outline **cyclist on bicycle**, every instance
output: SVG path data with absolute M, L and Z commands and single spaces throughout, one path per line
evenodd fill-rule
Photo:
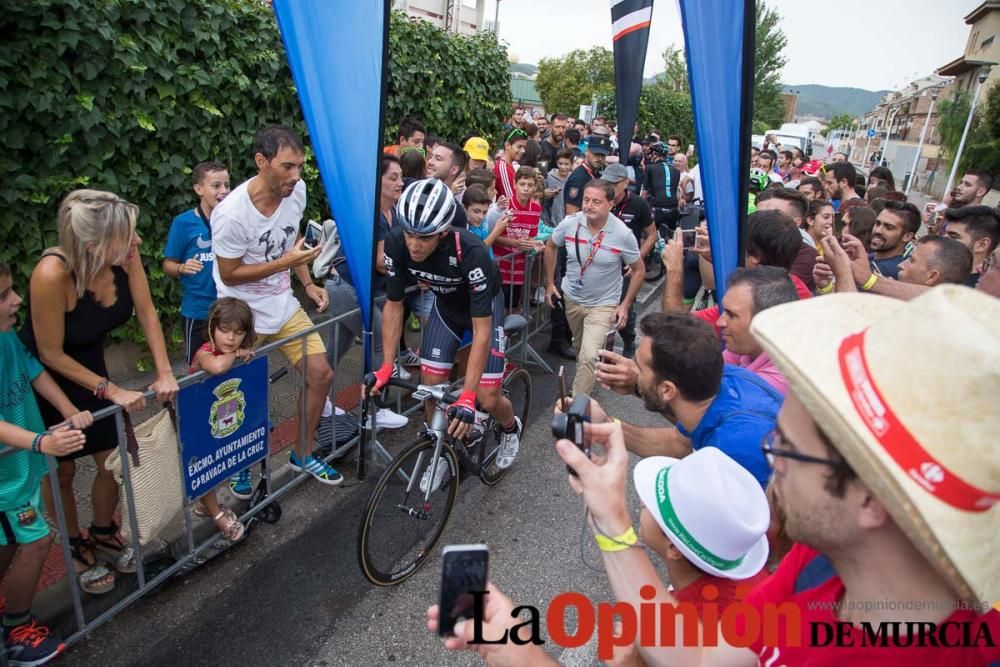
M 652 209 L 657 228 L 662 230 L 662 226 L 666 224 L 666 239 L 671 237 L 679 219 L 678 199 L 684 197 L 680 187 L 680 172 L 668 162 L 669 153 L 667 143 L 657 142 L 649 147 L 649 158 L 643 179 L 642 196 L 648 200 Z
M 502 426 L 503 432 L 496 463 L 499 468 L 509 468 L 517 453 L 522 424 L 515 416 L 510 401 L 500 393 L 505 365 L 504 307 L 498 271 L 482 241 L 466 229 L 451 229 L 457 205 L 449 188 L 442 181 L 430 178 L 413 182 L 406 188 L 397 205 L 400 223 L 392 229 L 385 241 L 384 248 L 387 283 L 387 300 L 383 308 L 383 336 L 384 364 L 375 374 L 376 382 L 372 391 L 377 392 L 389 382 L 393 369 L 393 351 L 397 349 L 403 326 L 403 301 L 407 286 L 418 285 L 434 291 L 436 299 L 423 334 L 421 349 L 421 374 L 423 384 L 447 383 L 458 349 L 471 344 L 463 389 L 457 401 L 449 407 L 449 434 L 459 440 L 470 433 L 476 416 L 476 402 Z

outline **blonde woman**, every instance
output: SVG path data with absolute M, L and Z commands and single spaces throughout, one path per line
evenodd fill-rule
M 24 343 L 39 358 L 71 401 L 81 409 L 95 411 L 116 403 L 131 412 L 146 407 L 141 392 L 122 388 L 109 379 L 103 352 L 107 335 L 137 316 L 156 366 L 157 378 L 151 387 L 160 401 L 171 400 L 179 389 L 172 373 L 160 324 L 138 251 L 141 240 L 136 232 L 138 207 L 108 192 L 78 189 L 65 197 L 58 210 L 59 246 L 46 250 L 31 274 L 27 316 L 20 334 Z M 112 518 L 119 501 L 118 486 L 103 464 L 117 442 L 115 420 L 105 417 L 86 431 L 86 446 L 80 451 L 59 459 L 59 487 L 68 525 L 71 547 L 83 590 L 92 593 L 106 593 L 114 587 L 114 574 L 98 561 L 97 550 L 114 560 L 119 572 L 135 572 L 135 563 Z M 92 488 L 93 522 L 85 540 L 81 537 L 73 486 L 76 457 L 93 455 L 98 471 Z M 45 423 L 50 426 L 62 421 L 61 415 L 39 395 L 38 400 Z M 50 491 L 46 484 L 47 506 L 52 508 Z

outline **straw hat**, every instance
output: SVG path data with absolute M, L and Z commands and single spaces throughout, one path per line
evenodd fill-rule
M 753 475 L 718 448 L 705 447 L 681 459 L 658 456 L 641 459 L 633 470 L 633 480 L 640 499 L 660 528 L 679 551 L 698 569 L 716 576 L 736 580 L 752 577 L 765 566 L 769 551 L 766 533 L 771 517 L 767 499 L 759 483 Z
M 866 485 L 884 503 L 896 523 L 965 601 L 991 604 L 1000 598 L 1000 408 L 1000 300 L 966 287 L 947 285 L 937 287 L 908 302 L 867 294 L 837 294 L 773 307 L 753 318 L 751 330 L 812 416 Z

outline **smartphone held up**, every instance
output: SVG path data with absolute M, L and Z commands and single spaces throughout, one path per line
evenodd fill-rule
M 453 636 L 455 625 L 461 620 L 472 620 L 475 612 L 475 594 L 484 595 L 487 587 L 488 573 L 489 549 L 484 543 L 471 545 L 448 545 L 443 548 L 442 571 L 440 586 L 438 634 L 443 637 Z
M 314 221 L 309 221 L 306 226 L 306 229 L 304 235 L 303 247 L 307 249 L 313 249 L 320 245 L 323 229 L 320 224 Z

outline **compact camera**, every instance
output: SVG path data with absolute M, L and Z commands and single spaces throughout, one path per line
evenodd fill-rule
M 589 456 L 589 449 L 584 440 L 584 422 L 590 422 L 590 398 L 584 394 L 574 398 L 567 411 L 554 415 L 551 426 L 553 435 L 558 439 L 567 439 L 573 441 L 577 448 Z M 569 474 L 578 475 L 571 467 L 567 466 Z

